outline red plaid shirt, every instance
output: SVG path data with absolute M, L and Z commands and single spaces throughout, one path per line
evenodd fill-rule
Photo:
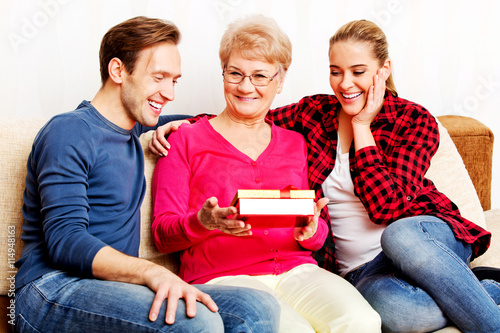
M 370 126 L 377 146 L 367 147 L 355 152 L 352 144 L 350 151 L 350 164 L 355 193 L 360 199 L 373 222 L 379 224 L 392 222 L 405 217 L 424 215 L 433 215 L 447 222 L 457 238 L 473 245 L 473 257 L 477 257 L 486 251 L 489 245 L 491 234 L 475 224 L 460 216 L 457 206 L 435 188 L 433 183 L 424 176 L 429 167 L 432 156 L 436 153 L 439 143 L 438 127 L 434 117 L 422 106 L 386 93 L 386 98 L 382 109 Z M 270 111 L 269 118 L 280 126 L 302 133 L 307 141 L 309 151 L 308 155 L 310 188 L 316 191 L 317 200 L 324 196 L 321 185 L 333 170 L 336 158 L 338 119 L 337 114 L 341 106 L 334 95 L 315 95 L 303 98 L 299 102 Z M 324 247 L 316 255 L 319 265 L 331 271 L 336 271 L 333 235 L 329 235 Z M 331 225 L 326 207 L 322 212 L 322 217 Z

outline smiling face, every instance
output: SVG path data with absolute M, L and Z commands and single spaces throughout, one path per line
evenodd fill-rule
M 233 117 L 243 120 L 252 120 L 263 119 L 269 110 L 276 94 L 282 87 L 282 80 L 279 74 L 270 82 L 269 86 L 254 86 L 249 77 L 245 77 L 241 83 L 237 84 L 224 81 L 224 92 L 226 103 L 226 111 Z M 239 73 L 243 75 L 263 75 L 269 78 L 274 76 L 278 71 L 278 66 L 264 61 L 251 60 L 233 52 L 230 57 L 226 65 L 225 71 L 230 72 Z
M 371 51 L 372 45 L 368 43 L 345 41 L 338 41 L 331 47 L 329 56 L 330 64 L 330 85 L 342 106 L 342 110 L 347 114 L 353 116 L 359 113 L 366 104 L 369 89 L 373 84 L 373 78 L 376 74 L 378 69 L 384 67 L 385 78 L 390 71 L 390 61 L 387 61 L 380 67 L 379 60 L 373 57 Z
M 181 66 L 180 55 L 177 46 L 168 42 L 163 42 L 150 47 L 143 49 L 140 53 L 132 74 L 129 74 L 125 69 L 124 71 L 120 97 L 130 123 L 138 122 L 145 126 L 154 126 L 158 123 L 158 118 L 164 105 L 169 101 L 174 100 L 174 86 L 181 74 Z

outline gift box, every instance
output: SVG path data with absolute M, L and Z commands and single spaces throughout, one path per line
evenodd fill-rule
M 249 189 L 242 189 L 238 190 L 233 199 L 231 205 L 238 209 L 238 214 L 237 218 L 243 220 L 254 228 L 293 227 L 298 227 L 306 225 L 310 217 L 314 215 L 314 202 L 315 194 L 313 190 L 300 190 L 290 187 L 281 190 L 269 189 L 265 190 Z

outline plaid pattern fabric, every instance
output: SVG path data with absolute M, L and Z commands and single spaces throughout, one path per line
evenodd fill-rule
M 355 153 L 353 144 L 350 150 L 350 164 L 355 193 L 360 199 L 373 222 L 379 224 L 384 223 L 388 224 L 401 218 L 420 215 L 433 215 L 447 222 L 457 238 L 471 244 L 474 258 L 480 255 L 489 247 L 491 234 L 461 216 L 456 205 L 436 189 L 433 183 L 424 176 L 429 167 L 432 156 L 436 153 L 439 143 L 438 127 L 434 117 L 422 106 L 394 96 L 386 92 L 386 98 L 382 109 L 370 126 L 377 146 L 363 148 Z M 337 114 L 341 106 L 334 95 L 315 95 L 306 97 L 296 103 L 270 111 L 269 118 L 280 126 L 302 133 L 307 141 L 310 187 L 315 190 L 317 199 L 324 197 L 321 185 L 334 168 L 336 156 L 338 120 Z M 333 237 L 331 232 L 324 246 L 316 255 L 320 267 L 336 272 L 336 263 Z M 320 216 L 331 225 L 326 207 Z

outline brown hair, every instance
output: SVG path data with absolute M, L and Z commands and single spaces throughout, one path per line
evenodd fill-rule
M 292 59 L 292 45 L 288 37 L 273 19 L 272 19 L 259 14 L 253 15 L 237 20 L 229 25 L 221 40 L 219 52 L 222 68 L 225 68 L 232 52 L 238 52 L 248 59 L 263 59 L 268 62 L 273 64 L 277 64 L 281 74 L 279 75 L 284 75 L 290 66 Z
M 359 20 L 357 21 L 353 21 L 346 24 L 339 28 L 335 34 L 330 38 L 329 47 L 329 52 L 331 51 L 332 47 L 335 42 L 346 41 L 363 42 L 372 45 L 372 54 L 374 58 L 379 60 L 379 65 L 382 66 L 387 59 L 389 59 L 387 38 L 382 30 L 373 22 L 365 20 Z M 386 81 L 386 88 L 393 96 L 397 96 L 396 88 L 393 79 L 392 72 Z
M 180 32 L 173 22 L 164 20 L 138 16 L 125 21 L 111 28 L 104 36 L 101 43 L 99 54 L 101 81 L 104 86 L 109 77 L 108 68 L 109 62 L 115 57 L 120 59 L 123 63 L 127 71 L 132 74 L 140 51 L 145 48 L 161 42 L 170 42 L 175 45 L 179 43 L 181 36 Z

